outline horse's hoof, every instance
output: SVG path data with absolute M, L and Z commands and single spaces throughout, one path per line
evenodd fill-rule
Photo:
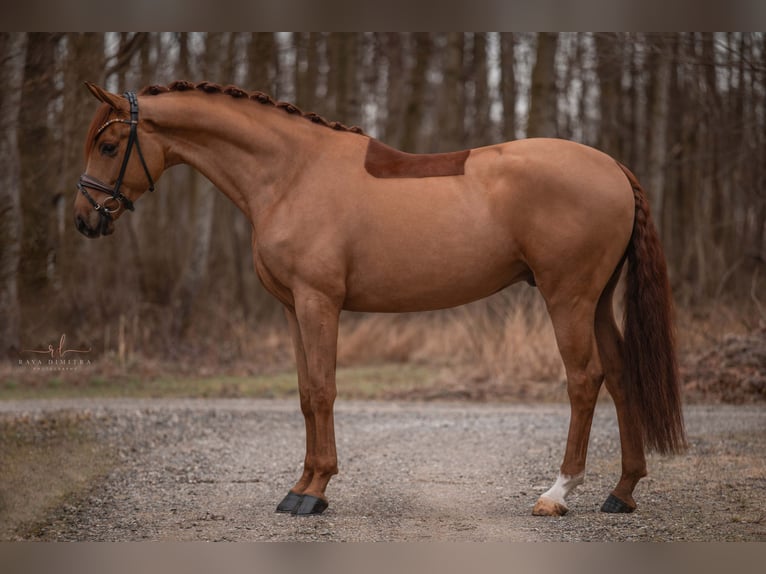
M 533 508 L 532 515 L 537 516 L 563 516 L 569 511 L 565 504 L 555 501 L 545 496 L 541 496 Z
M 285 497 L 279 504 L 276 509 L 276 513 L 293 513 L 299 506 L 303 497 L 303 496 L 291 491 Z
M 602 506 L 600 511 L 607 513 L 631 513 L 635 510 L 635 506 L 631 506 L 611 493 Z
M 297 507 L 292 512 L 293 515 L 301 516 L 318 515 L 322 513 L 328 506 L 328 502 L 323 499 L 310 495 L 303 495 Z

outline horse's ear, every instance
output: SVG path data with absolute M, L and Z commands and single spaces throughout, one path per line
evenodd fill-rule
M 127 107 L 127 100 L 121 96 L 109 92 L 95 84 L 87 81 L 86 80 L 85 85 L 94 97 L 100 101 L 107 104 L 115 110 L 126 109 Z

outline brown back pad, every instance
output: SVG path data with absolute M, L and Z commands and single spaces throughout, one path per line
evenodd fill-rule
M 416 178 L 446 176 L 463 175 L 465 162 L 471 151 L 467 150 L 453 152 L 429 154 L 413 154 L 400 151 L 386 145 L 375 139 L 370 138 L 365 159 L 365 170 L 376 178 Z

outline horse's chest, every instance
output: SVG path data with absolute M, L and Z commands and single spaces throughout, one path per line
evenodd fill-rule
M 276 274 L 269 268 L 254 242 L 253 247 L 253 256 L 256 272 L 264 288 L 281 302 L 287 306 L 293 308 L 294 302 L 291 290 L 280 281 Z

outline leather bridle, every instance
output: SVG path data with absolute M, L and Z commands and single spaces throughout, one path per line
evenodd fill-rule
M 97 130 L 94 139 L 98 138 L 101 133 L 114 123 L 124 123 L 130 125 L 130 132 L 121 167 L 115 184 L 111 187 L 96 178 L 84 173 L 79 177 L 77 188 L 85 197 L 102 218 L 101 224 L 103 230 L 112 218 L 112 214 L 118 211 L 123 207 L 133 212 L 135 204 L 120 191 L 131 153 L 134 146 L 137 152 L 149 183 L 149 191 L 154 191 L 154 183 L 144 158 L 137 136 L 138 116 L 139 111 L 137 98 L 135 92 L 125 92 L 124 94 L 130 105 L 130 119 L 116 118 L 109 120 Z M 88 188 L 110 195 L 102 203 L 98 203 L 88 192 Z M 108 202 L 112 201 L 116 202 L 109 206 Z

